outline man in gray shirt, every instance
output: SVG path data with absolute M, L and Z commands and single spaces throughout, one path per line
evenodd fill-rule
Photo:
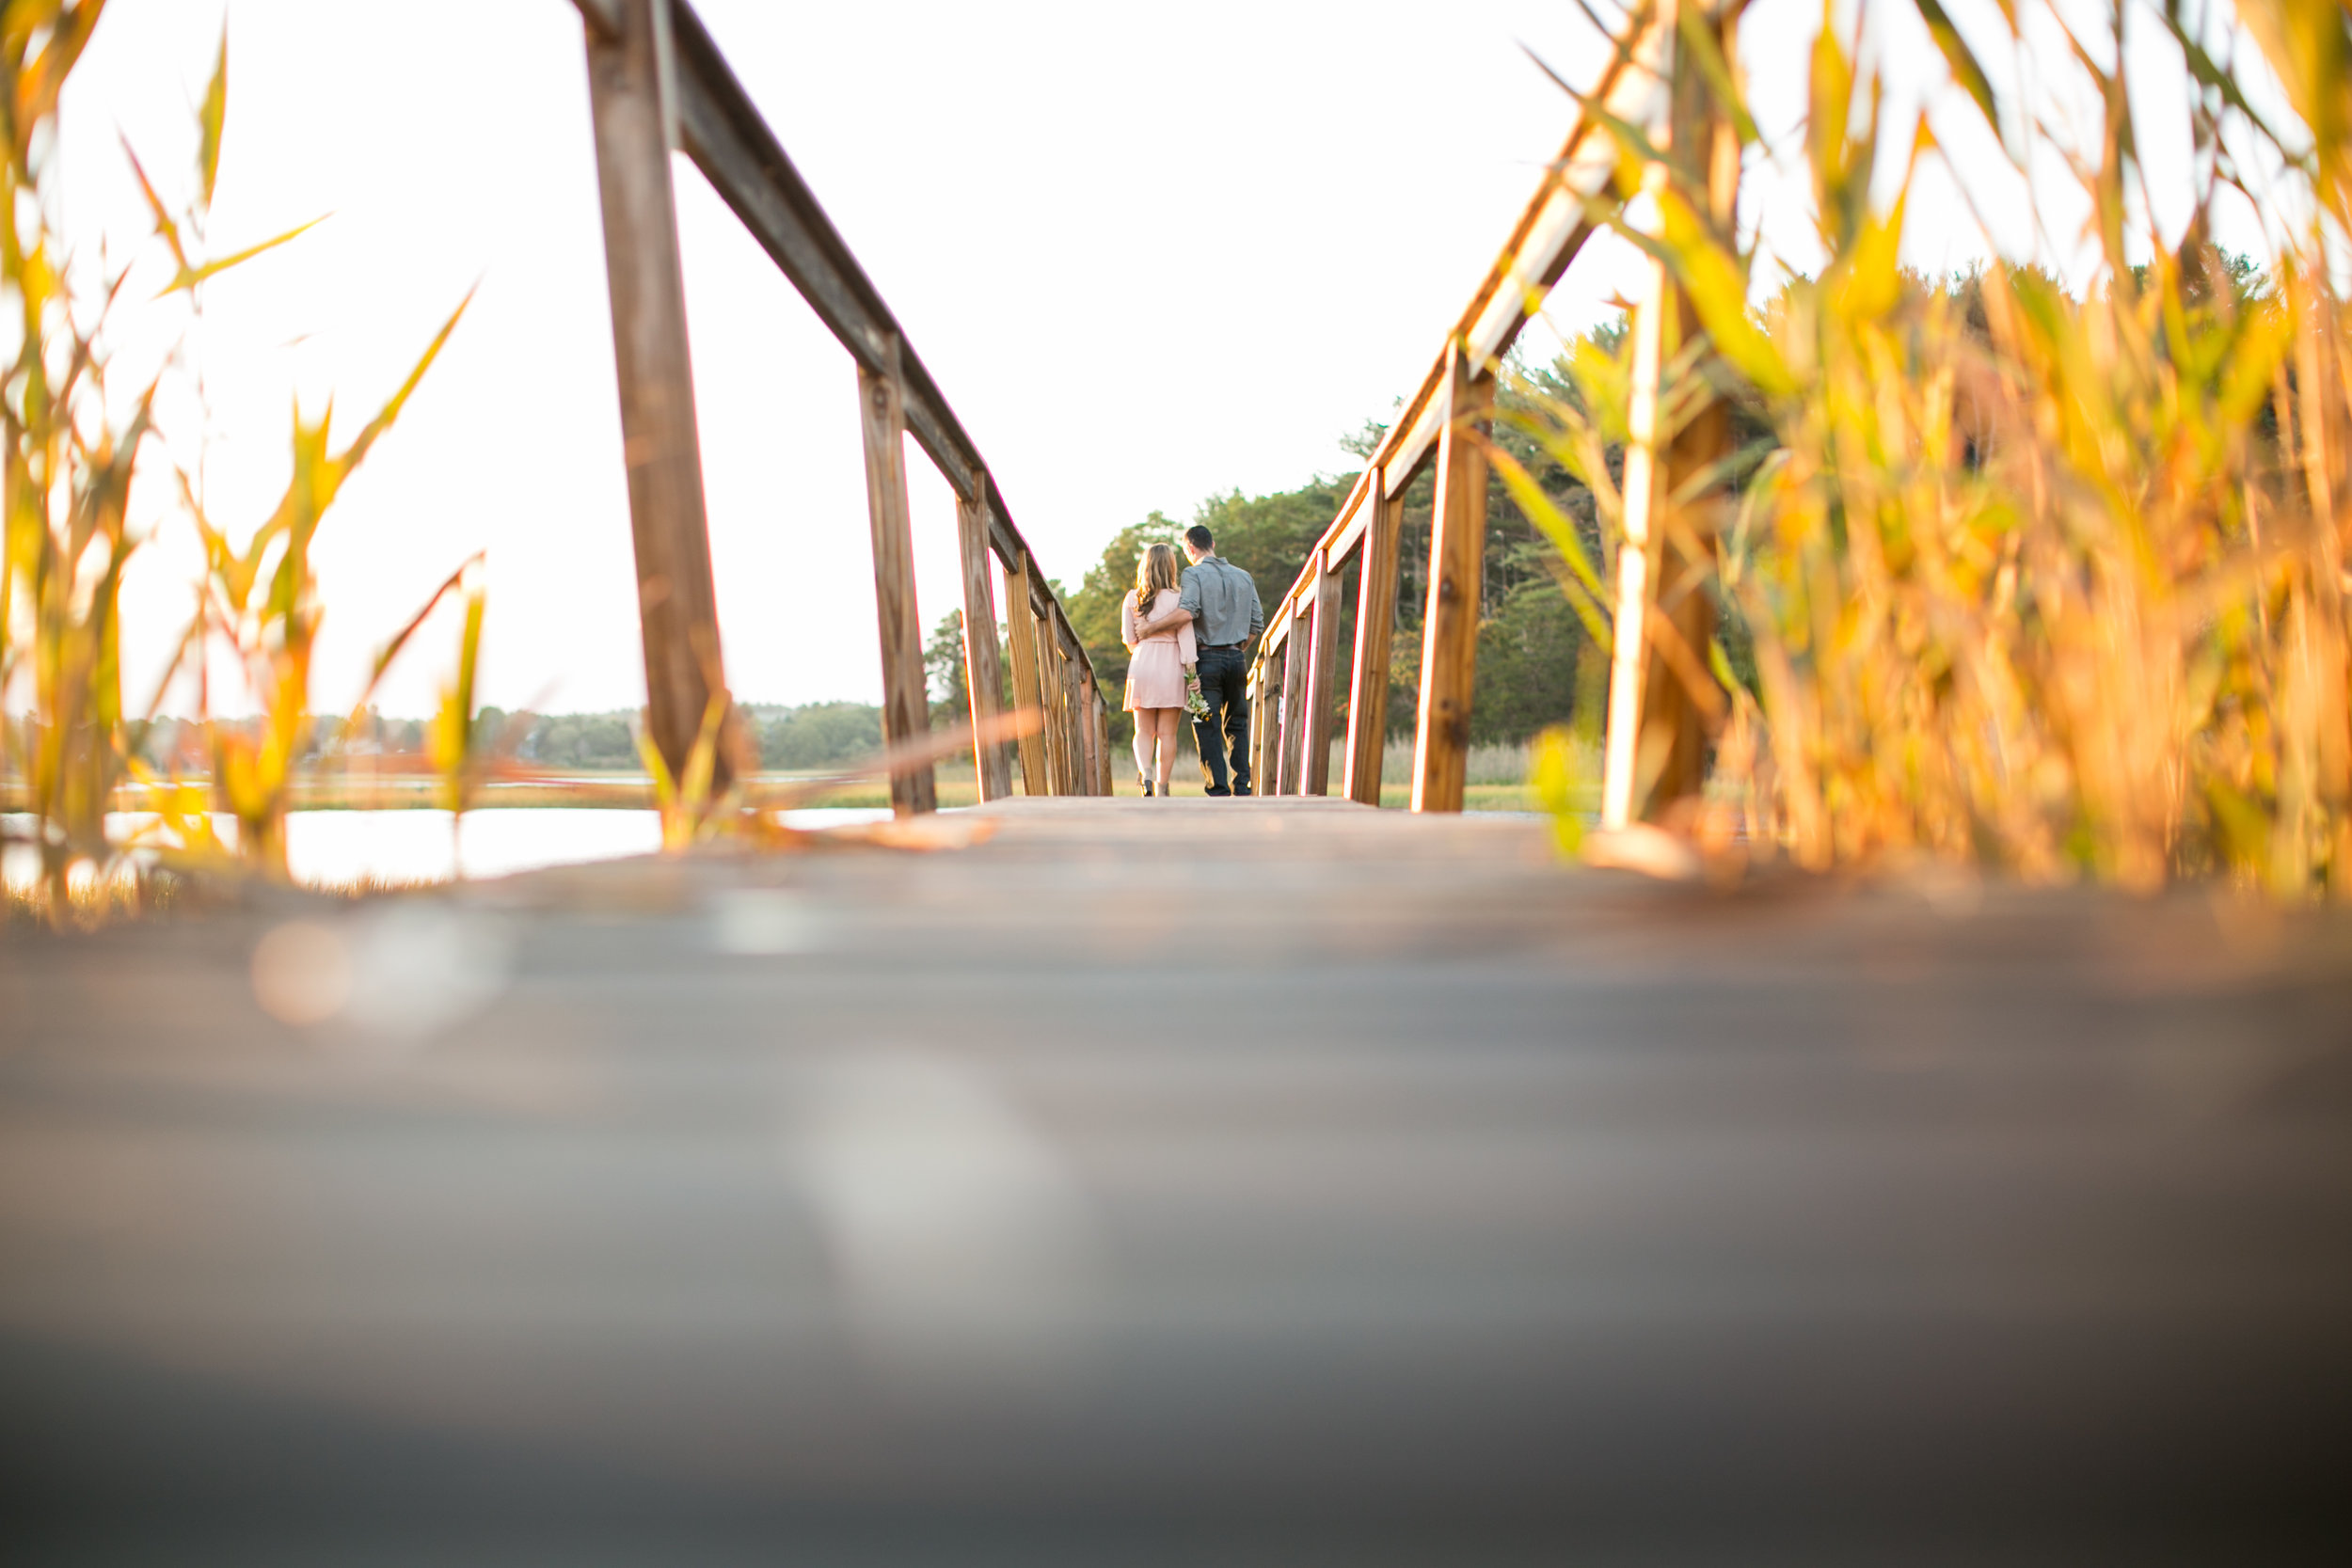
M 1144 635 L 1173 627 L 1188 616 L 1196 622 L 1200 680 L 1210 712 L 1195 725 L 1207 795 L 1214 797 L 1252 795 L 1249 757 L 1249 705 L 1247 691 L 1248 650 L 1263 627 L 1263 611 L 1250 575 L 1216 555 L 1211 530 L 1198 525 L 1186 530 L 1184 550 L 1193 564 L 1183 572 L 1180 607 L 1140 628 Z

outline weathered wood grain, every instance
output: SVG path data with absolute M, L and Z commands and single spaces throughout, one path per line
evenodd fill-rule
M 1082 661 L 1082 651 L 1065 647 L 1064 658 L 1068 746 L 1073 774 L 1070 793 L 1082 796 L 1092 794 L 1095 772 L 1091 752 L 1091 719 L 1089 693 L 1091 675 Z
M 1098 762 L 1098 772 L 1094 793 L 1106 798 L 1113 794 L 1113 771 L 1116 762 L 1110 734 L 1109 706 L 1099 688 L 1096 691 L 1092 716 Z
M 1057 608 L 1044 578 L 1031 560 L 1028 578 L 1037 626 L 1041 686 L 1044 703 L 1044 740 L 1050 793 L 1058 796 L 1073 795 L 1074 766 L 1070 756 L 1067 670 L 1068 643 L 1062 639 Z
M 1105 793 L 1102 784 L 1108 761 L 1101 747 L 1101 733 L 1098 727 L 1101 702 L 1091 669 L 1077 669 L 1075 673 L 1078 685 L 1078 701 L 1075 719 L 1080 739 L 1080 752 L 1083 758 L 1083 793 L 1089 796 Z
M 1342 560 L 1359 530 L 1377 531 L 1377 520 L 1362 511 L 1367 499 L 1396 500 L 1428 461 L 1452 419 L 1457 357 L 1480 366 L 1499 361 L 1601 220 L 1619 161 L 1616 126 L 1661 127 L 1669 116 L 1667 84 L 1677 23 L 1675 6 L 1645 3 L 1629 9 L 1618 47 L 1605 64 L 1563 145 L 1421 386 L 1405 404 L 1318 546 L 1327 560 Z M 1379 784 L 1379 750 L 1386 735 L 1366 729 L 1352 732 L 1347 766 L 1350 798 L 1376 802 Z M 1442 736 L 1433 753 L 1418 740 L 1414 800 L 1434 800 L 1426 809 L 1458 809 L 1459 790 L 1438 779 L 1434 795 L 1422 789 L 1422 757 L 1433 756 L 1442 774 L 1453 748 Z M 1456 696 L 1428 690 L 1426 658 L 1420 710 L 1426 715 L 1434 694 L 1442 707 L 1454 705 Z M 1363 711 L 1356 703 L 1364 665 L 1359 657 L 1352 682 L 1351 716 Z M 1303 576 L 1283 596 L 1287 602 L 1314 588 Z M 1467 686 L 1457 696 L 1465 716 L 1470 696 Z
M 882 370 L 857 369 L 882 681 L 882 731 L 888 745 L 917 742 L 929 734 L 928 686 L 913 564 L 912 530 L 905 474 L 903 405 L 893 357 L 886 356 Z M 936 810 L 934 769 L 927 766 L 892 774 L 891 790 L 894 810 L 902 816 Z
M 1411 801 L 1415 812 L 1458 812 L 1463 806 L 1483 583 L 1488 465 L 1483 444 L 1496 394 L 1493 375 L 1486 366 L 1457 351 L 1452 361 L 1447 423 L 1438 445 L 1437 508 L 1432 530 Z
M 1624 486 L 1626 549 L 1621 549 L 1601 817 L 1609 829 L 1661 814 L 1701 795 L 1712 730 L 1724 709 L 1722 693 L 1706 663 L 1714 634 L 1714 603 L 1707 591 L 1718 534 L 1728 522 L 1729 492 L 1720 481 L 1702 488 L 1699 481 L 1732 452 L 1728 405 L 1711 400 L 1667 431 L 1661 428 L 1661 378 L 1699 317 L 1689 297 L 1653 259 L 1645 263 L 1644 299 L 1637 305 Z M 1720 240 L 1734 230 L 1741 151 L 1730 120 L 1677 40 L 1672 47 L 1671 110 L 1657 132 L 1657 144 L 1697 171 L 1703 216 Z M 1691 3 L 1676 26 L 1721 50 L 1733 42 L 1736 9 Z M 1662 165 L 1644 176 L 1653 191 L 1664 188 Z
M 958 528 L 964 605 L 964 653 L 969 711 L 976 727 L 1000 716 L 1005 676 L 1000 659 L 993 590 L 990 538 L 984 485 L 980 499 L 958 501 Z M 979 798 L 984 803 L 1011 796 L 1009 743 L 999 742 L 976 747 L 975 758 Z
M 1659 429 L 1665 341 L 1678 303 L 1661 264 L 1653 258 L 1643 261 L 1644 293 L 1634 306 L 1629 327 L 1633 340 L 1629 399 L 1629 440 L 1625 449 L 1622 484 L 1624 542 L 1618 551 L 1613 631 L 1611 685 L 1606 723 L 1600 821 L 1605 829 L 1620 830 L 1638 817 L 1642 802 L 1636 775 L 1642 721 L 1652 662 L 1648 619 L 1652 615 L 1663 529 L 1664 492 L 1661 481 Z
M 1034 570 L 1025 553 L 1008 561 L 1005 567 L 1007 589 L 1007 637 L 1016 706 L 1038 708 L 1041 718 L 1039 728 L 1022 736 L 1018 742 L 1023 776 L 1023 794 L 1029 796 L 1050 795 L 1049 770 L 1042 732 L 1047 721 L 1036 622 L 1031 607 Z
M 1722 692 L 1706 661 L 1715 635 L 1714 601 L 1706 585 L 1714 578 L 1718 539 L 1730 524 L 1732 492 L 1723 481 L 1704 482 L 1734 451 L 1728 404 L 1717 397 L 1687 418 L 1665 445 L 1661 485 L 1671 502 L 1657 550 L 1656 603 L 1648 628 L 1650 667 L 1644 688 L 1643 737 L 1666 736 L 1663 758 L 1640 815 L 1655 818 L 1702 796 L 1714 729 L 1725 708 Z M 1673 85 L 1671 146 L 1690 149 L 1690 161 L 1703 171 L 1706 216 L 1719 241 L 1734 234 L 1741 154 L 1735 128 L 1698 70 L 1677 69 Z M 1737 58 L 1736 8 L 1689 0 L 1691 14 L 1680 24 Z M 1700 318 L 1686 291 L 1677 290 L 1674 321 L 1694 332 Z
M 675 93 L 674 137 L 858 365 L 878 372 L 889 368 L 899 386 L 905 428 L 964 502 L 986 501 L 992 546 L 1007 565 L 1028 554 L 1025 542 L 977 448 L 885 303 L 740 84 L 692 8 L 682 0 L 663 0 L 674 40 L 668 78 Z M 609 33 L 621 0 L 578 0 L 592 42 Z
M 1302 794 L 1320 796 L 1329 795 L 1329 756 L 1336 707 L 1336 676 L 1342 581 L 1339 568 L 1319 552 L 1311 563 L 1317 568 L 1311 617 L 1312 656 L 1304 690 L 1301 784 Z
M 1313 655 L 1312 634 L 1310 623 L 1313 603 L 1294 603 L 1285 613 L 1286 636 L 1280 693 L 1279 725 L 1277 731 L 1276 794 L 1290 796 L 1303 794 L 1301 768 L 1306 722 L 1305 695 Z
M 1466 342 L 1473 358 L 1500 360 L 1596 230 L 1597 205 L 1605 211 L 1620 154 L 1610 120 L 1645 130 L 1663 119 L 1666 95 L 1663 87 L 1675 25 L 1673 8 L 1645 1 L 1628 9 L 1621 44 L 1599 73 L 1558 154 L 1547 167 L 1496 260 L 1471 294 L 1440 352 L 1367 463 L 1366 476 L 1378 469 L 1388 496 L 1402 495 L 1438 443 L 1444 419 L 1451 343 Z M 1337 557 L 1345 554 L 1340 540 L 1360 500 L 1354 492 L 1318 544 Z
M 1063 669 L 1063 656 L 1049 623 L 1041 616 L 1038 633 L 1041 687 L 1044 704 L 1043 737 L 1049 795 L 1061 796 L 1072 794 L 1072 768 L 1068 754 L 1067 684 Z
M 2352 1432 L 2352 927 L 2190 895 L 2155 901 L 1940 882 L 1761 881 L 1726 895 L 1564 869 L 1534 822 L 1375 812 L 1339 800 L 1022 801 L 909 825 L 946 848 L 709 857 L 564 869 L 425 899 L 284 901 L 79 938 L 0 938 L 0 1467 L 6 1556 L 24 1561 L 1418 1563 L 1649 1562 L 2324 1563 L 2345 1558 L 2342 1464 Z M 256 945 L 297 917 L 347 948 L 383 1019 L 286 1025 L 255 1006 Z
M 1401 560 L 1403 499 L 1391 494 L 1378 469 L 1374 469 L 1359 582 L 1355 644 L 1350 672 L 1350 695 L 1344 792 L 1349 800 L 1372 806 L 1379 805 L 1383 757 L 1388 730 L 1391 666 Z
M 676 41 L 675 79 L 682 146 L 713 186 L 834 336 L 863 367 L 881 372 L 894 358 L 902 386 L 908 429 L 961 499 L 978 499 L 988 493 L 987 467 L 878 291 L 759 113 L 691 6 L 671 0 Z M 991 510 L 999 553 L 1008 556 L 1026 547 L 1001 503 Z
M 712 694 L 724 681 L 708 544 L 670 160 L 675 109 L 666 93 L 672 42 L 662 0 L 613 0 L 608 31 L 587 33 L 588 71 L 646 678 L 648 731 L 675 778 L 684 772 Z M 723 784 L 730 768 L 723 749 L 717 773 Z
M 1286 641 L 1275 646 L 1270 655 L 1262 649 L 1257 662 L 1258 679 L 1252 708 L 1252 787 L 1262 796 L 1279 795 L 1280 701 L 1291 651 Z M 1286 619 L 1268 627 L 1269 633 L 1288 624 Z

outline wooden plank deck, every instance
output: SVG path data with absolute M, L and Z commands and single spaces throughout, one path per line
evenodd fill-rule
M 356 909 L 290 896 L 192 922 L 0 942 L 0 1528 L 5 1561 L 1184 1562 L 2344 1561 L 2352 1402 L 2352 924 L 2176 897 L 1772 880 L 1727 895 L 1562 868 L 1526 820 L 1413 817 L 1331 801 L 1018 800 L 916 827 L 946 847 L 646 862 L 556 871 Z M 350 967 L 342 1009 L 301 1027 L 262 1012 L 251 977 L 257 943 L 293 919 L 318 926 Z

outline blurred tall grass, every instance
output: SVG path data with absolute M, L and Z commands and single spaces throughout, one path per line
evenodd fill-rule
M 1465 783 L 1473 786 L 1521 786 L 1531 780 L 1531 741 L 1482 743 L 1469 748 Z M 1409 736 L 1390 738 L 1383 749 L 1382 776 L 1384 781 L 1410 781 L 1416 742 Z M 1345 740 L 1336 738 L 1331 744 L 1329 778 L 1336 783 L 1344 777 Z
M 0 549 L 0 704 L 27 687 L 31 710 L 17 721 L 0 714 L 0 772 L 19 775 L 41 875 L 31 897 L 56 925 L 83 923 L 144 900 L 145 879 L 133 875 L 119 893 L 90 890 L 139 863 L 247 870 L 286 879 L 284 826 L 294 779 L 312 744 L 311 658 L 324 610 L 311 563 L 312 544 L 342 487 L 392 424 L 465 312 L 461 301 L 395 395 L 339 451 L 331 441 L 332 411 L 294 415 L 289 482 L 278 507 L 252 528 L 233 531 L 207 513 L 202 461 L 190 472 L 157 441 L 153 410 L 168 378 L 186 377 L 203 407 L 202 375 L 186 340 L 141 387 L 112 386 L 111 325 L 123 309 L 178 309 L 198 322 L 207 281 L 299 236 L 310 224 L 234 250 L 215 245 L 211 223 L 230 96 L 226 32 L 197 117 L 197 153 L 185 194 L 171 199 L 125 139 L 122 151 L 152 220 L 150 244 L 125 260 L 101 248 L 93 265 L 59 229 L 56 123 L 59 100 L 104 9 L 104 0 L 25 0 L 0 8 L 0 292 L 16 331 L 13 360 L 0 385 L 0 461 L 5 463 L 5 547 Z M 144 711 L 126 704 L 120 664 L 122 573 L 143 542 L 127 524 L 134 475 L 174 483 L 206 563 L 176 650 Z M 481 761 L 467 745 L 483 602 L 477 586 L 468 596 L 458 681 L 446 691 L 437 728 L 453 738 L 436 749 L 453 809 L 463 810 Z M 184 675 L 198 687 L 200 775 L 151 766 L 139 745 L 166 690 Z M 216 722 L 211 667 L 224 657 L 259 717 Z M 124 787 L 135 785 L 150 816 L 133 843 L 110 835 L 107 816 Z M 211 828 L 215 810 L 235 818 L 234 850 Z M 376 659 L 377 678 L 419 623 L 413 621 Z M 143 283 L 161 261 L 164 287 L 145 299 Z
M 1957 108 L 1980 119 L 2013 166 L 2001 180 L 1946 166 L 1977 212 L 2033 191 L 2040 230 L 2064 249 L 2060 214 L 2081 208 L 2092 280 L 2073 293 L 2044 271 L 1997 259 L 1965 277 L 1930 280 L 1899 264 L 1899 244 L 1936 135 L 1882 119 L 1889 85 L 1831 7 L 1811 54 L 1803 154 L 1824 263 L 1754 305 L 1755 241 L 1709 218 L 1702 170 L 1618 127 L 1628 191 L 1653 166 L 1666 171 L 1654 232 L 1628 232 L 1664 261 L 1704 329 L 1670 345 L 1663 441 L 1717 397 L 1758 437 L 1670 502 L 1666 519 L 1710 572 L 1729 632 L 1708 662 L 1730 697 L 1713 732 L 1712 811 L 1810 868 L 1931 856 L 2042 879 L 2089 876 L 2136 889 L 2218 874 L 2294 898 L 2352 893 L 2352 720 L 2347 720 L 2346 532 L 2352 526 L 2352 349 L 2344 303 L 2352 224 L 2352 12 L 2335 0 L 2242 0 L 2242 23 L 2164 0 L 2087 13 L 2004 4 L 1966 13 L 1982 55 L 1934 0 L 1912 0 L 1950 67 Z M 1583 342 L 1572 357 L 1571 396 L 1540 402 L 1529 428 L 1595 491 L 1607 555 L 1621 535 L 1611 458 L 1625 439 L 1626 356 Z M 2146 214 L 2181 206 L 2151 196 L 2143 121 L 2185 103 L 2191 134 L 2185 225 L 2159 234 Z M 1614 574 L 1555 515 L 1565 590 L 1605 639 Z M 1704 73 L 1750 167 L 1762 150 L 1727 50 Z M 2217 246 L 2225 209 L 2254 218 L 2270 249 L 2249 263 Z M 2259 109 L 2242 87 L 2268 64 L 2292 115 Z M 2171 48 L 2125 47 L 2153 28 Z M 2030 99 L 1991 84 L 2034 82 Z

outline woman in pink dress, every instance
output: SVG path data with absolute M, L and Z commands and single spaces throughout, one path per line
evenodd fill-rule
M 1174 609 L 1182 592 L 1176 552 L 1168 545 L 1150 545 L 1138 562 L 1136 587 L 1122 601 L 1122 640 L 1132 652 L 1124 706 L 1135 715 L 1135 755 L 1144 795 L 1167 797 L 1178 745 L 1179 724 L 1186 705 L 1187 675 L 1198 660 L 1196 638 L 1191 621 L 1138 641 L 1138 625 Z

